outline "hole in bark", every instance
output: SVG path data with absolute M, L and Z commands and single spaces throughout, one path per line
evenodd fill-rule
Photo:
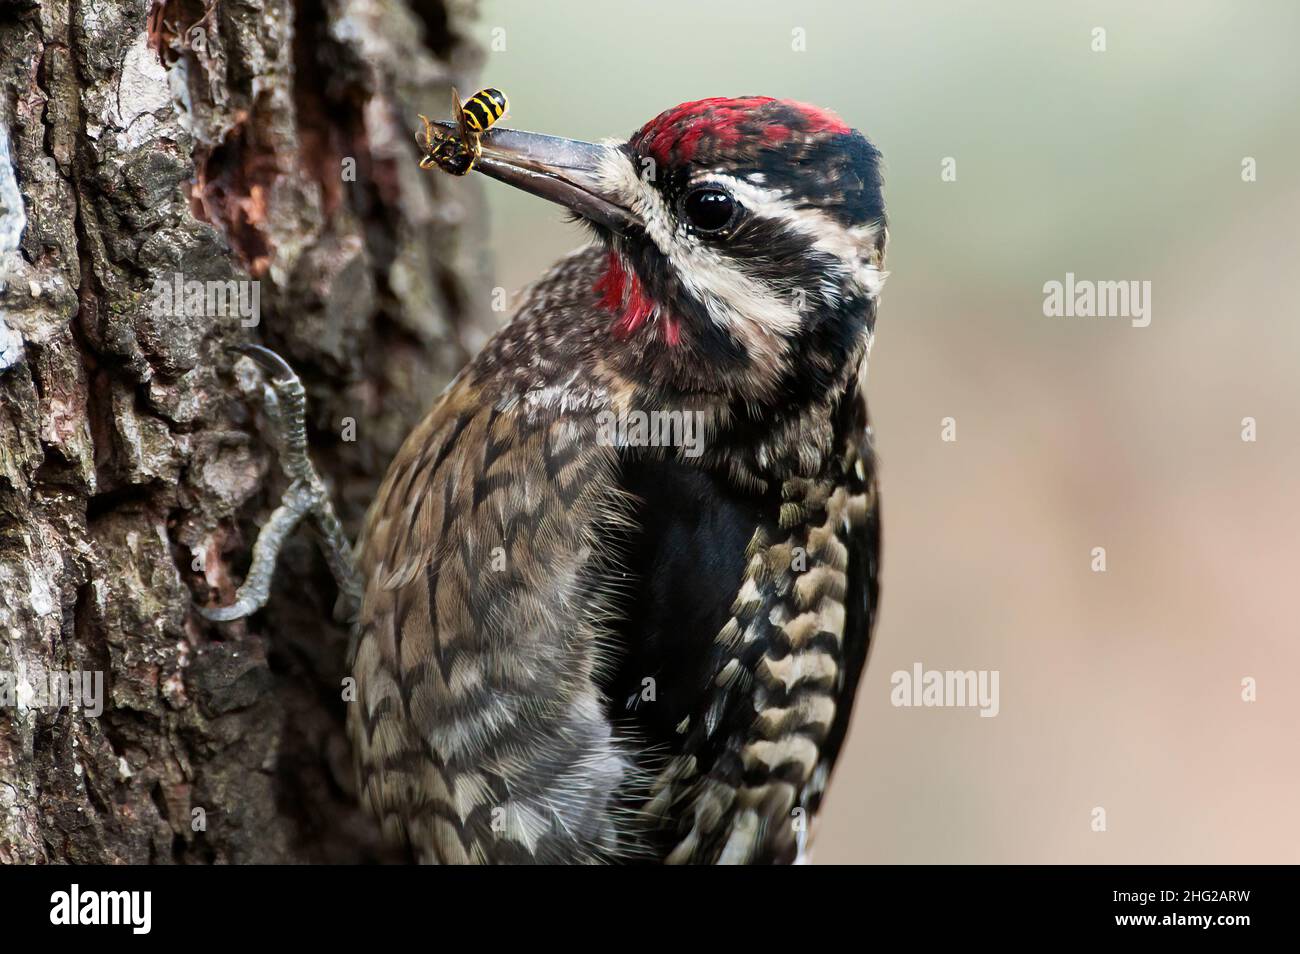
M 161 782 L 156 782 L 150 791 L 150 796 L 161 818 L 165 821 L 170 822 L 169 811 L 163 791 Z
M 159 487 L 155 484 L 127 485 L 96 494 L 88 499 L 86 517 L 88 524 L 107 514 L 148 510 Z
M 271 186 L 280 174 L 278 159 L 273 150 L 259 143 L 254 118 L 258 110 L 255 103 L 252 116 L 247 116 L 229 132 L 224 142 L 209 151 L 197 150 L 195 157 L 196 175 L 191 190 L 191 208 L 195 217 L 220 227 L 232 249 L 254 278 L 265 274 L 271 261 L 272 250 L 263 228 L 267 215 L 267 198 Z

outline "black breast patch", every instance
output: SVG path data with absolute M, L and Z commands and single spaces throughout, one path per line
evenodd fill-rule
M 622 611 L 614 627 L 619 640 L 618 669 L 601 684 L 610 701 L 610 720 L 648 746 L 666 746 L 667 752 L 678 751 L 683 736 L 676 730 L 681 721 L 696 712 L 715 673 L 715 638 L 729 619 L 746 563 L 745 550 L 765 517 L 778 511 L 777 501 L 741 493 L 709 472 L 673 461 L 631 457 L 624 462 L 622 486 L 642 501 L 632 514 L 639 531 L 623 533 L 618 543 L 627 573 L 625 595 L 617 601 Z

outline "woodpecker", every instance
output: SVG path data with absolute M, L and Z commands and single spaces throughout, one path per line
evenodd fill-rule
M 500 128 L 484 132 L 475 171 L 566 207 L 595 240 L 562 260 L 527 290 L 513 318 L 448 386 L 396 456 L 370 509 L 356 555 L 363 593 L 352 653 L 357 699 L 347 714 L 362 799 L 392 834 L 407 841 L 420 861 L 438 863 L 789 863 L 804 859 L 832 768 L 841 752 L 877 612 L 880 532 L 876 469 L 864 392 L 887 237 L 879 151 L 830 111 L 784 99 L 712 98 L 670 108 L 623 141 L 589 143 Z

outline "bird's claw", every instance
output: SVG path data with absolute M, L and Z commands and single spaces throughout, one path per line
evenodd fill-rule
M 291 366 L 277 353 L 263 346 L 255 344 L 237 344 L 229 348 L 230 351 L 249 357 L 276 380 L 281 381 L 286 381 L 296 376 Z
M 197 607 L 199 614 L 212 621 L 229 621 L 245 618 L 264 606 L 268 598 L 276 560 L 286 538 L 304 517 L 311 516 L 320 537 L 327 561 L 340 589 L 344 611 L 350 619 L 358 613 L 361 590 L 349 544 L 326 489 L 307 452 L 304 387 L 290 365 L 277 353 L 260 345 L 241 344 L 230 349 L 252 359 L 269 377 L 266 398 L 267 419 L 276 436 L 281 467 L 291 481 L 278 506 L 260 529 L 253 550 L 252 565 L 232 604 L 220 607 Z

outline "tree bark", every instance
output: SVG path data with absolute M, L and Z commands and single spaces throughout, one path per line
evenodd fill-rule
M 452 84 L 471 89 L 479 53 L 463 36 L 471 9 L 453 0 L 183 0 L 90 3 L 83 0 L 0 0 L 0 673 L 35 686 L 50 673 L 103 673 L 103 711 L 42 705 L 21 694 L 0 709 L 0 862 L 338 862 L 395 859 L 355 801 L 343 723 L 346 632 L 331 620 L 336 589 L 309 532 L 300 531 L 282 556 L 271 603 L 244 624 L 209 625 L 194 612 L 194 602 L 228 604 L 248 565 L 253 539 L 285 487 L 267 434 L 258 426 L 256 377 L 228 346 L 254 340 L 279 351 L 307 385 L 313 453 L 353 538 L 380 476 L 407 431 L 490 328 L 479 229 L 478 192 L 419 172 L 413 136 L 418 112 L 443 114 Z M 258 282 L 260 319 L 157 307 L 159 288 L 181 280 Z

